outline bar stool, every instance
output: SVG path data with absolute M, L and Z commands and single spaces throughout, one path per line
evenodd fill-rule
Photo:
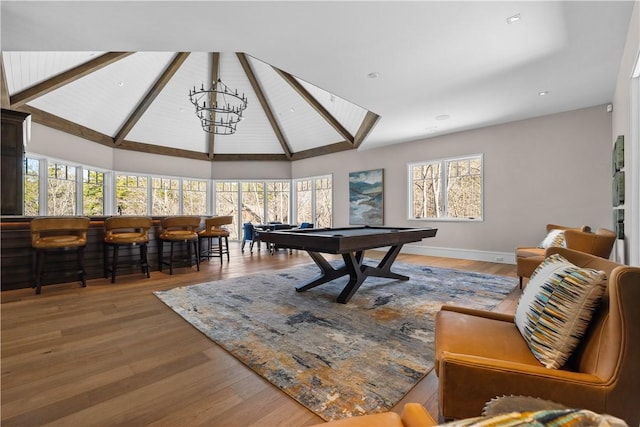
M 87 241 L 87 233 L 90 221 L 87 217 L 44 217 L 31 219 L 30 226 L 32 246 L 35 250 L 36 258 L 35 279 L 33 287 L 36 288 L 36 294 L 41 294 L 42 281 L 45 259 L 45 254 L 57 252 L 62 253 L 66 251 L 76 251 L 78 268 L 77 270 L 78 278 L 82 282 L 82 287 L 86 287 L 86 273 L 84 263 L 84 251 Z
M 151 225 L 151 218 L 147 217 L 131 216 L 119 216 L 106 218 L 104 224 L 105 228 L 104 247 L 104 276 L 106 279 L 111 271 L 111 283 L 115 283 L 118 262 L 119 248 L 122 246 L 139 246 L 140 250 L 140 264 L 142 273 L 146 273 L 146 277 L 149 278 L 150 274 L 147 253 L 149 237 L 148 236 Z M 111 265 L 109 265 L 109 250 L 111 246 L 113 248 Z
M 216 257 L 220 257 L 222 263 L 224 254 L 227 254 L 227 260 L 229 263 L 229 252 L 228 239 L 230 232 L 225 228 L 221 227 L 233 223 L 233 216 L 218 216 L 205 219 L 205 228 L 198 232 L 199 239 L 208 239 L 208 244 L 205 252 L 199 256 L 209 258 Z M 213 238 L 217 239 L 217 248 L 213 246 Z M 202 248 L 201 243 L 200 246 Z
M 159 265 L 159 270 L 162 271 L 163 264 L 169 265 L 171 276 L 173 272 L 174 244 L 182 242 L 187 244 L 187 249 L 189 264 L 190 266 L 192 256 L 191 253 L 191 244 L 193 245 L 193 249 L 195 256 L 197 271 L 199 271 L 198 235 L 196 231 L 200 226 L 201 218 L 196 216 L 173 216 L 166 217 L 161 220 L 162 231 L 159 237 L 159 251 L 158 255 Z M 170 243 L 170 254 L 169 261 L 164 261 L 163 244 L 166 241 Z

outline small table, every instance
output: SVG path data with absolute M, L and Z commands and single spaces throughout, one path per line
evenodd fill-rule
M 296 287 L 296 291 L 302 292 L 349 274 L 349 281 L 336 300 L 340 303 L 347 303 L 368 276 L 392 278 L 407 281 L 410 277 L 391 272 L 391 266 L 405 243 L 416 242 L 436 235 L 437 229 L 429 228 L 371 227 L 370 226 L 355 227 L 310 229 L 280 230 L 261 234 L 261 240 L 271 244 L 294 249 L 306 250 L 312 259 L 320 269 L 321 273 L 319 277 L 306 284 Z M 384 257 L 376 267 L 364 264 L 364 250 L 383 247 L 390 247 Z M 344 265 L 335 269 L 321 254 L 342 254 Z

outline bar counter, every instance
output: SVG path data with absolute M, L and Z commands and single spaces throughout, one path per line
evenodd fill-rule
M 0 253 L 1 291 L 32 287 L 34 278 L 35 260 L 35 251 L 31 248 L 30 223 L 32 217 L 18 216 L 1 216 L 0 221 Z M 90 217 L 91 220 L 87 236 L 87 245 L 85 249 L 85 265 L 88 279 L 92 279 L 104 277 L 104 221 L 106 216 Z M 77 275 L 67 273 L 67 271 L 75 271 L 76 257 L 74 250 L 67 253 L 50 255 L 45 262 L 45 272 L 43 280 L 43 285 L 57 283 L 72 282 L 77 280 Z M 124 275 L 135 273 L 143 277 L 138 266 L 132 265 L 131 261 L 139 258 L 139 247 L 121 247 L 118 263 L 118 277 Z M 152 271 L 158 271 L 158 238 L 161 228 L 160 221 L 162 217 L 152 217 L 152 227 L 149 232 L 148 256 L 149 266 Z M 176 258 L 183 257 L 182 250 L 186 256 L 186 245 L 176 245 Z M 180 264 L 179 260 L 176 265 Z

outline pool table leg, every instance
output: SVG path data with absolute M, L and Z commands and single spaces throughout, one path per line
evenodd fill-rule
M 355 255 L 351 253 L 343 255 L 346 267 L 349 272 L 350 280 L 338 297 L 336 302 L 343 303 L 347 303 L 359 288 L 367 277 L 371 276 L 397 279 L 402 280 L 409 280 L 408 276 L 402 275 L 395 273 L 390 270 L 391 266 L 400 252 L 402 245 L 397 245 L 390 248 L 384 257 L 380 262 L 377 267 L 369 266 L 363 264 L 363 257 L 364 251 L 358 251 Z
M 296 287 L 296 291 L 301 292 L 308 290 L 348 274 L 349 272 L 346 265 L 336 269 L 319 253 L 307 251 L 309 255 L 316 264 L 321 270 L 320 276 L 308 283 L 307 284 Z

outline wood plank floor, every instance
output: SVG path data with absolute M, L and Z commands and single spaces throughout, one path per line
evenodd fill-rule
M 104 279 L 89 280 L 87 289 L 75 283 L 46 286 L 38 297 L 31 289 L 1 292 L 1 423 L 4 427 L 19 426 L 247 426 L 306 426 L 323 421 L 246 367 L 176 315 L 153 295 L 153 291 L 212 280 L 242 276 L 266 270 L 275 270 L 311 262 L 304 251 L 279 251 L 271 257 L 266 250 L 241 253 L 238 245 L 231 242 L 231 262 L 221 265 L 217 258 L 201 264 L 201 271 L 185 268 L 174 270 L 174 276 L 153 271 L 149 280 L 140 275 L 122 276 L 115 285 Z M 482 262 L 401 254 L 399 261 L 515 277 L 515 266 Z M 393 409 L 399 412 L 405 402 L 420 402 L 437 418 L 437 377 L 431 372 Z M 520 293 L 517 287 L 496 310 L 513 311 Z M 366 256 L 375 257 L 383 254 L 371 250 Z

